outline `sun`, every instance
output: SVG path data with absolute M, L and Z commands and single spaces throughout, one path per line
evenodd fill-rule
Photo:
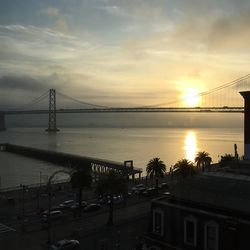
M 201 96 L 199 96 L 199 93 L 197 89 L 193 88 L 188 88 L 184 90 L 183 93 L 182 97 L 183 105 L 189 107 L 198 107 L 200 104 L 201 100 Z

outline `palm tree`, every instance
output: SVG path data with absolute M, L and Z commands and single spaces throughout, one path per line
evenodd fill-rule
M 198 168 L 200 168 L 204 171 L 205 168 L 210 166 L 211 162 L 212 162 L 212 158 L 208 155 L 210 154 L 204 151 L 200 152 L 199 151 L 196 155 L 195 159 L 195 163 L 196 163 Z
M 82 208 L 81 204 L 82 202 L 82 192 L 84 188 L 88 188 L 91 187 L 92 182 L 92 178 L 91 174 L 89 170 L 78 170 L 74 172 L 73 173 L 70 180 L 72 188 L 77 188 L 79 189 L 78 198 L 79 212 L 79 216 L 81 216 Z
M 148 175 L 152 178 L 155 177 L 155 183 L 156 193 L 158 196 L 158 184 L 159 178 L 164 176 L 164 174 L 166 171 L 166 167 L 165 163 L 161 160 L 159 160 L 161 159 L 157 157 L 152 159 L 148 162 L 146 169 L 147 175 Z
M 183 160 L 179 160 L 174 166 L 174 173 L 177 174 L 178 174 L 183 178 L 187 177 L 188 175 L 192 175 L 196 173 L 197 172 L 193 163 L 190 161 L 186 159 L 181 159 Z
M 226 154 L 222 156 L 221 157 L 221 158 L 219 162 L 220 166 L 224 167 L 225 166 L 229 163 L 232 163 L 235 159 L 235 157 L 231 154 Z
M 117 172 L 116 173 L 113 169 L 105 175 L 101 177 L 97 183 L 96 188 L 96 190 L 95 190 L 98 195 L 107 196 L 109 197 L 109 215 L 107 223 L 108 227 L 113 225 L 113 204 L 114 196 L 117 195 L 123 195 L 124 199 L 127 194 L 127 180 L 122 175 Z

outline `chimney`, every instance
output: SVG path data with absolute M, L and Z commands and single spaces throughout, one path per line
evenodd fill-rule
M 250 91 L 244 91 L 239 93 L 241 94 L 241 95 L 244 99 L 244 159 L 246 160 L 250 160 Z

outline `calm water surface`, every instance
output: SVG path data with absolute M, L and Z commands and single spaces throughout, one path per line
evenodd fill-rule
M 43 128 L 12 128 L 0 133 L 0 142 L 6 142 L 46 149 L 106 159 L 123 162 L 125 160 L 133 160 L 135 166 L 143 168 L 145 174 L 145 167 L 149 159 L 153 157 L 160 157 L 166 164 L 169 167 L 182 158 L 186 158 L 193 160 L 197 151 L 206 151 L 210 153 L 214 162 L 218 161 L 220 155 L 227 153 L 233 153 L 233 149 L 234 143 L 237 143 L 239 155 L 243 154 L 243 128 L 63 128 L 58 134 L 46 134 Z M 60 168 L 49 163 L 30 159 L 12 154 L 0 152 L 0 166 L 1 186 L 5 187 L 23 184 L 38 183 L 41 175 L 44 181 L 51 173 Z M 65 178 L 65 176 L 60 176 L 57 178 Z

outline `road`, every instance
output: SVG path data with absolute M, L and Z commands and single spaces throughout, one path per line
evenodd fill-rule
M 108 216 L 108 206 L 103 204 L 99 211 L 84 213 L 81 218 L 75 217 L 72 211 L 64 211 L 64 219 L 52 222 L 51 237 L 53 241 L 59 240 L 65 238 L 78 238 L 84 248 L 79 249 L 89 250 L 98 249 L 104 244 L 109 246 L 108 249 L 118 249 L 114 246 L 122 244 L 124 248 L 128 244 L 135 244 L 146 232 L 148 224 L 148 217 L 150 209 L 150 201 L 153 197 L 145 197 L 141 195 L 132 195 L 127 201 L 126 205 L 121 204 L 115 206 L 114 215 L 114 226 L 110 228 L 105 227 Z M 4 246 L 4 250 L 25 250 L 48 249 L 47 241 L 48 237 L 47 229 L 43 227 L 40 216 L 38 206 L 36 191 L 27 191 L 23 194 L 18 192 L 15 197 L 17 201 L 14 205 L 6 202 L 6 199 L 2 199 L 0 210 L 0 245 Z M 57 206 L 63 201 L 74 198 L 77 193 L 66 187 L 62 189 L 55 188 L 51 206 Z M 39 200 L 39 207 L 47 208 L 48 204 L 48 198 L 44 189 L 43 194 Z M 84 192 L 83 196 L 89 203 L 96 200 L 94 192 L 90 190 Z M 25 215 L 22 221 L 22 213 Z M 21 230 L 24 224 L 24 232 Z M 119 250 L 123 249 L 121 245 Z
M 55 222 L 52 224 L 51 235 L 53 241 L 59 240 L 65 238 L 72 238 L 73 236 L 79 239 L 82 247 L 79 249 L 86 249 L 86 245 L 88 244 L 92 250 L 91 243 L 99 244 L 97 240 L 101 241 L 107 238 L 105 235 L 107 230 L 106 224 L 108 215 L 108 209 L 104 207 L 100 211 L 85 213 L 84 212 L 82 218 L 75 218 L 69 216 L 66 220 Z M 26 232 L 20 232 L 20 230 L 7 232 L 0 235 L 0 240 L 1 246 L 4 246 L 4 250 L 27 250 L 31 249 L 34 250 L 38 249 L 41 250 L 47 249 L 48 230 L 42 228 L 41 224 L 38 220 L 35 224 L 27 222 L 25 226 L 26 228 Z M 139 201 L 123 206 L 116 207 L 114 213 L 114 225 L 132 224 L 141 218 L 146 222 L 144 218 L 148 216 L 150 209 L 150 199 L 143 198 Z M 99 235 L 95 241 L 90 241 L 86 242 L 86 238 L 94 236 Z M 121 231 L 114 227 L 116 232 Z

